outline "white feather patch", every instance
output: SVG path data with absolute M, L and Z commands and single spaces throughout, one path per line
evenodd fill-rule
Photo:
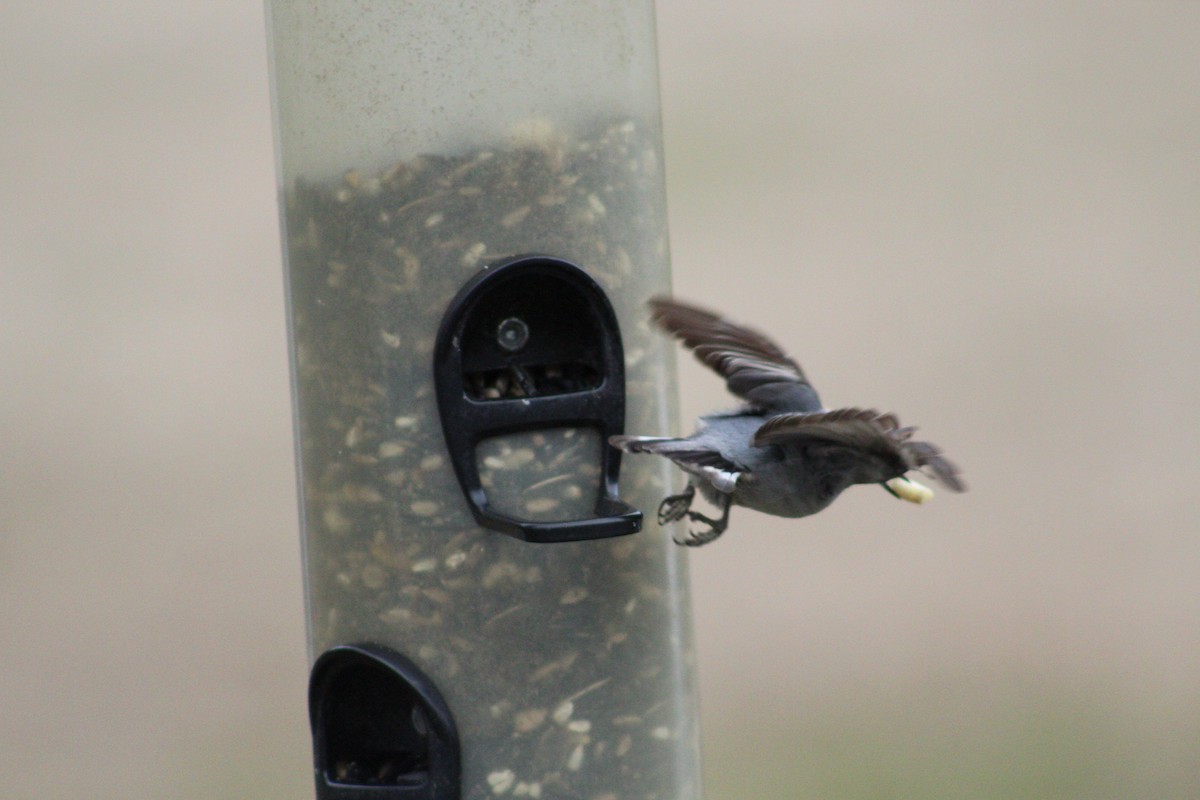
M 737 482 L 741 475 L 741 472 L 731 472 L 719 469 L 715 467 L 703 467 L 698 470 L 701 475 L 710 482 L 711 485 L 719 491 L 725 494 L 732 494 L 736 487 Z

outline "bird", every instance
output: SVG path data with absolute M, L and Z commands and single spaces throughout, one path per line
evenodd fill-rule
M 694 547 L 710 543 L 725 533 L 733 504 L 784 518 L 803 518 L 825 509 L 850 485 L 878 483 L 899 499 L 921 504 L 932 497 L 933 490 L 906 476 L 911 470 L 927 474 L 954 492 L 967 491 L 959 470 L 933 443 L 912 439 L 916 427 L 902 427 L 896 415 L 858 407 L 826 409 L 799 364 L 767 336 L 706 309 L 660 295 L 649 300 L 651 321 L 692 351 L 697 358 L 724 379 L 728 390 L 743 401 L 740 407 L 701 416 L 696 430 L 685 438 L 615 434 L 608 443 L 626 453 L 650 453 L 667 458 L 687 474 L 688 482 L 682 492 L 665 497 L 656 514 L 660 526 L 686 518 L 703 526 L 675 536 L 676 543 Z M 721 512 L 715 519 L 691 509 L 697 491 Z

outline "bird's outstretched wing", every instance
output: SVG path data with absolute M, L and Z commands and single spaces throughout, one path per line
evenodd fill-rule
M 729 391 L 756 407 L 768 412 L 811 412 L 823 410 L 818 395 L 803 373 L 799 365 L 771 340 L 756 331 L 732 322 L 712 312 L 668 298 L 657 297 L 650 300 L 651 318 L 656 324 L 679 339 L 694 352 L 697 358 L 724 378 Z
M 845 448 L 883 466 L 890 467 L 900 474 L 911 469 L 923 470 L 954 491 L 961 492 L 966 490 L 956 466 L 942 455 L 941 450 L 930 442 L 911 440 L 915 427 L 901 427 L 895 415 L 870 409 L 845 408 L 819 413 L 787 413 L 770 418 L 756 432 L 752 442 L 756 446 L 792 443 L 810 443 Z

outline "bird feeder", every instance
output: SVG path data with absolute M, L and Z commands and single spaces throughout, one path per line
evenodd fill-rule
M 309 701 L 317 798 L 691 798 L 699 795 L 692 645 L 684 553 L 639 509 L 655 507 L 671 477 L 662 463 L 622 459 L 606 439 L 626 429 L 674 429 L 673 354 L 645 325 L 645 299 L 669 288 L 652 0 L 351 3 L 328 0 L 267 0 L 292 360 L 311 674 Z

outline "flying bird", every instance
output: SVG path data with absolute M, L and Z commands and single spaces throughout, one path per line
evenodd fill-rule
M 705 526 L 688 532 L 677 543 L 696 547 L 713 541 L 726 530 L 733 504 L 790 519 L 821 512 L 849 485 L 878 483 L 898 498 L 921 504 L 933 495 L 929 488 L 905 476 L 909 471 L 922 471 L 957 493 L 967 490 L 956 467 L 933 443 L 913 440 L 914 427 L 902 427 L 894 414 L 854 407 L 827 410 L 799 365 L 768 337 L 712 312 L 672 299 L 660 297 L 650 300 L 651 320 L 692 350 L 698 359 L 725 379 L 728 390 L 745 402 L 740 408 L 702 416 L 696 431 L 684 438 L 620 435 L 610 437 L 609 444 L 627 453 L 652 453 L 669 459 L 690 476 L 683 492 L 666 497 L 657 510 L 660 525 L 685 518 Z M 697 490 L 722 513 L 715 519 L 690 509 Z

